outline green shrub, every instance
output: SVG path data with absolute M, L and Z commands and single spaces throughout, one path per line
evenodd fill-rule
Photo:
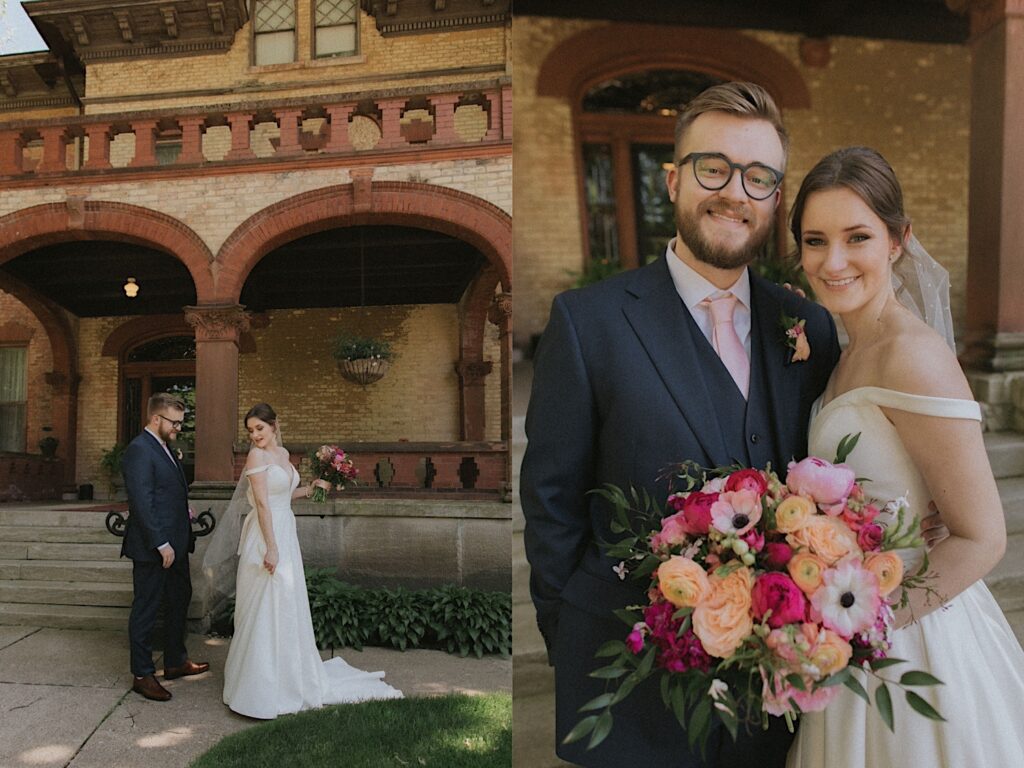
M 450 653 L 457 653 L 463 657 L 471 653 L 479 657 L 486 653 L 509 654 L 511 647 L 511 596 L 505 593 L 495 592 L 483 592 L 450 585 L 429 591 L 433 599 L 427 610 L 429 624 L 440 647 Z
M 492 654 L 510 655 L 512 641 L 511 618 L 511 595 L 501 592 L 489 592 L 451 585 L 438 588 L 411 591 L 406 589 L 367 589 L 344 583 L 335 577 L 333 569 L 311 569 L 306 569 L 306 580 L 315 638 L 319 649 L 351 647 L 361 650 L 364 645 L 390 647 L 405 650 L 411 648 L 436 648 L 460 656 Z M 225 614 L 216 619 L 215 628 L 220 635 L 232 633 L 234 600 L 228 603 Z
M 376 359 L 390 360 L 393 354 L 389 342 L 381 339 L 361 337 L 341 333 L 333 340 L 333 354 L 336 360 L 345 360 Z

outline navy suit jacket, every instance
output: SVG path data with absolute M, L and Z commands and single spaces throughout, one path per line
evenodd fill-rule
M 560 689 L 559 665 L 576 668 L 580 645 L 575 637 L 556 644 L 560 614 L 567 604 L 575 607 L 572 635 L 588 634 L 592 627 L 578 618 L 586 613 L 594 617 L 593 632 L 629 632 L 624 624 L 598 626 L 618 608 L 644 602 L 645 585 L 635 580 L 620 582 L 611 568 L 617 563 L 601 553 L 596 542 L 617 540 L 610 530 L 610 509 L 602 499 L 587 491 L 606 485 L 646 487 L 663 505 L 669 483 L 657 480 L 667 467 L 689 458 L 707 466 L 729 465 L 737 457 L 729 453 L 715 412 L 727 401 L 705 380 L 688 324 L 692 322 L 662 258 L 652 264 L 556 297 L 535 360 L 533 388 L 526 423 L 528 443 L 521 470 L 521 501 L 526 520 L 524 538 L 531 569 L 531 594 L 556 677 L 560 717 L 565 717 L 562 699 L 573 695 Z M 834 323 L 825 309 L 751 273 L 751 406 L 757 401 L 765 430 L 748 435 L 744 446 L 754 467 L 770 462 L 783 474 L 787 461 L 806 456 L 810 406 L 823 390 L 840 351 Z M 793 363 L 781 323 L 781 315 L 803 318 L 812 356 L 806 361 Z
M 161 561 L 157 547 L 166 542 L 171 545 L 177 559 L 190 550 L 190 530 L 186 478 L 179 463 L 170 457 L 156 438 L 145 430 L 127 446 L 122 459 L 122 468 L 128 497 L 129 513 L 121 554 L 134 560 Z

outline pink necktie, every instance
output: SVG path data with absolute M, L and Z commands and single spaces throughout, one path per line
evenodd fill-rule
M 700 303 L 710 311 L 713 323 L 712 344 L 745 399 L 748 395 L 749 381 L 749 361 L 745 349 L 734 328 L 733 315 L 738 299 L 731 292 L 714 299 L 709 298 Z

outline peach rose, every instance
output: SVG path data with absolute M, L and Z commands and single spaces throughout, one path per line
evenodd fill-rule
M 807 498 L 797 495 L 790 495 L 778 505 L 775 511 L 775 524 L 778 531 L 784 533 L 792 533 L 804 527 L 817 511 L 815 504 Z
M 810 552 L 805 551 L 794 554 L 787 564 L 787 569 L 792 579 L 805 595 L 811 596 L 821 585 L 823 573 L 828 566 L 822 558 Z
M 702 567 L 690 559 L 676 555 L 660 565 L 657 572 L 659 588 L 664 598 L 678 608 L 695 606 L 712 590 L 708 578 Z
M 710 594 L 696 606 L 693 615 L 693 630 L 709 655 L 727 659 L 753 630 L 753 622 L 750 614 L 751 602 L 751 591 L 754 581 L 752 571 L 742 566 L 723 577 L 713 575 L 710 580 L 711 588 Z
M 811 661 L 820 671 L 821 675 L 820 679 L 838 671 L 847 665 L 852 655 L 852 648 L 849 642 L 831 630 L 823 629 L 818 635 L 808 654 Z
M 795 548 L 807 548 L 822 558 L 828 565 L 832 565 L 847 555 L 860 552 L 855 533 L 850 530 L 842 520 L 831 517 L 816 515 L 810 519 L 804 527 L 787 535 L 787 541 Z
M 893 552 L 886 551 L 869 554 L 864 563 L 865 568 L 875 574 L 879 583 L 879 593 L 883 598 L 888 595 L 902 583 L 904 572 L 904 567 L 901 558 Z

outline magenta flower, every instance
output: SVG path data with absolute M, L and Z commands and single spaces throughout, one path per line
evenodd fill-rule
M 762 620 L 768 611 L 767 625 L 774 629 L 787 624 L 804 621 L 807 605 L 806 598 L 801 590 L 788 575 L 778 572 L 766 572 L 758 577 L 751 591 L 751 611 L 755 619 Z
M 640 653 L 644 645 L 644 632 L 647 628 L 643 622 L 637 622 L 628 636 L 625 642 L 628 649 L 635 655 Z

